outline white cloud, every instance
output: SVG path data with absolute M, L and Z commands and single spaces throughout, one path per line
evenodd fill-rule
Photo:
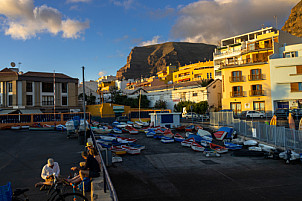
M 275 26 L 274 15 L 278 16 L 279 23 L 278 28 L 280 29 L 283 24 L 290 13 L 292 7 L 297 4 L 300 0 L 214 0 L 212 1 L 200 0 L 181 8 L 179 12 L 179 16 L 176 23 L 171 30 L 173 37 L 180 39 L 181 41 L 210 43 L 217 44 L 218 41 L 224 38 L 243 33 L 255 30 L 260 29 L 262 24 L 266 26 Z
M 145 46 L 157 44 L 164 42 L 162 41 L 163 42 L 159 41 L 160 36 L 156 35 L 158 36 L 155 36 L 151 39 L 153 40 L 145 41 L 140 43 L 139 46 Z
M 134 0 L 110 0 L 110 3 L 111 1 L 114 5 L 124 7 L 125 9 L 129 9 L 133 7 L 132 6 L 134 2 Z
M 2 26 L 4 27 L 5 34 L 10 36 L 15 39 L 21 39 L 25 40 L 34 37 L 39 33 L 50 33 L 56 35 L 61 32 L 64 38 L 78 38 L 83 31 L 89 27 L 89 21 L 81 22 L 76 20 L 72 20 L 68 18 L 64 20 L 62 18 L 63 15 L 57 9 L 43 5 L 39 7 L 34 7 L 33 0 L 0 0 L 0 13 L 6 17 Z

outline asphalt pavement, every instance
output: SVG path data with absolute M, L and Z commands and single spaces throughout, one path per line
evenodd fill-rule
M 0 130 L 0 186 L 5 185 L 11 181 L 13 189 L 20 188 L 29 188 L 30 190 L 27 194 L 29 197 L 30 201 L 40 201 L 47 200 L 47 191 L 41 191 L 34 187 L 35 183 L 42 181 L 40 176 L 42 168 L 47 162 L 48 157 L 52 157 L 57 163 L 58 161 L 61 171 L 61 175 L 67 177 L 71 171 L 70 172 L 70 167 L 74 166 L 78 166 L 80 161 L 84 161 L 79 153 L 84 150 L 84 146 L 79 144 L 77 139 L 67 139 L 66 134 L 67 133 L 55 131 L 37 131 L 19 130 L 15 131 L 11 130 Z
M 127 155 L 123 156 L 123 162 L 119 163 L 114 163 L 108 170 L 112 181 L 120 201 L 208 201 L 220 200 L 225 201 L 266 201 L 301 200 L 302 196 L 301 185 L 302 187 L 302 164 L 293 164 L 287 165 L 281 160 L 266 159 L 262 157 L 237 157 L 231 156 L 231 151 L 219 157 L 206 158 L 202 153 L 193 151 L 189 148 L 183 147 L 177 142 L 169 144 L 163 144 L 158 140 L 151 138 L 146 138 L 144 132 L 137 135 L 121 134 L 121 135 L 138 139 L 137 143 L 147 146 L 140 155 Z

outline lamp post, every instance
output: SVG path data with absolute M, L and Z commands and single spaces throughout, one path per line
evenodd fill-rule
M 83 104 L 84 120 L 84 145 L 86 141 L 86 111 L 85 100 L 86 96 L 85 91 L 85 83 L 84 72 L 85 68 L 83 65 L 82 67 L 83 83 Z

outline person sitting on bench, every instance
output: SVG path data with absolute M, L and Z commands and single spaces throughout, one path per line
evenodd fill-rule
M 41 177 L 46 181 L 42 182 L 38 182 L 38 183 L 34 185 L 37 187 L 43 185 L 52 185 L 54 180 L 54 175 L 59 178 L 60 172 L 59 164 L 56 161 L 55 163 L 53 158 L 49 158 L 46 165 L 42 168 Z

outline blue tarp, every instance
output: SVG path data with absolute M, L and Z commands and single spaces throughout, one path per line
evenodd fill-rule
M 227 132 L 226 138 L 231 138 L 233 131 L 234 131 L 233 128 L 229 127 L 222 127 L 218 129 L 218 131 L 222 131 Z

